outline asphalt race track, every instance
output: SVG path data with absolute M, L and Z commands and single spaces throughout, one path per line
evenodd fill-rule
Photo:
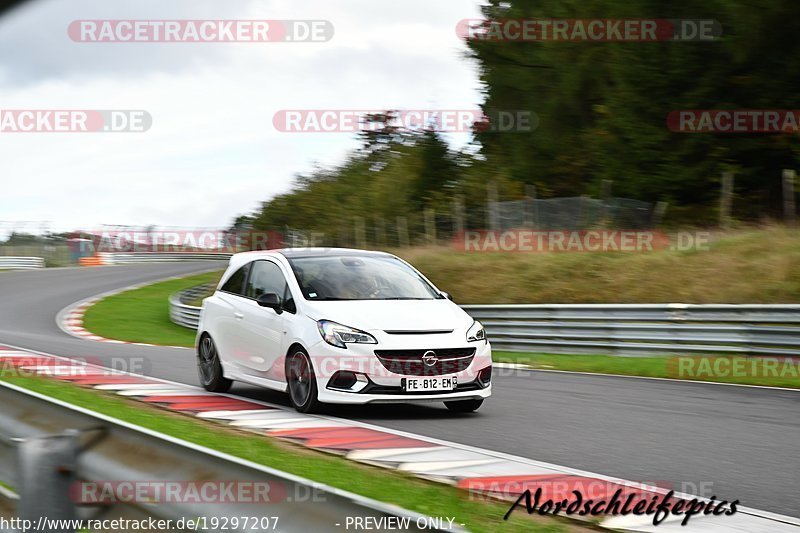
M 800 517 L 800 461 L 797 456 L 800 439 L 800 392 L 791 391 L 559 373 L 502 370 L 494 378 L 494 395 L 475 415 L 453 415 L 438 404 L 383 405 L 337 408 L 334 415 L 625 479 L 673 484 L 675 490 L 740 501 L 742 506 Z M 205 262 L 43 270 L 0 273 L 0 342 L 59 355 L 93 358 L 145 358 L 149 375 L 197 385 L 193 351 L 187 350 L 104 343 L 74 338 L 61 331 L 54 318 L 62 308 L 86 297 L 136 283 L 205 270 L 215 265 Z M 237 384 L 232 393 L 287 405 L 284 395 Z

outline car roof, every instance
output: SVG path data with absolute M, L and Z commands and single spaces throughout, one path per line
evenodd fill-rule
M 289 259 L 296 258 L 330 256 L 338 257 L 343 256 L 363 256 L 367 255 L 380 256 L 386 256 L 391 255 L 385 252 L 343 248 L 332 248 L 315 247 L 311 248 L 288 248 L 274 251 Z
M 392 257 L 386 252 L 341 248 L 310 247 L 312 248 L 291 248 L 257 251 L 242 252 L 232 255 L 229 264 L 230 267 L 238 268 L 249 262 L 260 259 L 276 258 L 277 255 L 281 255 L 290 260 L 298 258 L 318 257 L 333 256 L 331 257 L 352 256 L 361 256 Z

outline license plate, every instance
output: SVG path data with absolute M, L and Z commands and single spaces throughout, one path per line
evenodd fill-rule
M 402 389 L 406 392 L 442 392 L 451 391 L 455 389 L 457 385 L 457 379 L 454 375 L 450 377 L 436 377 L 414 378 L 404 378 L 401 383 Z

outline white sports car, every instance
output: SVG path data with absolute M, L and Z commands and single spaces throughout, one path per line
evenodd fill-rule
M 362 404 L 380 402 L 443 401 L 449 409 L 459 412 L 474 412 L 491 393 L 492 349 L 481 326 L 408 263 L 388 253 L 345 249 L 309 249 L 242 253 L 234 255 L 213 296 L 204 301 L 196 343 L 200 378 L 207 391 L 226 392 L 235 380 L 287 392 L 296 410 L 313 413 L 323 404 Z

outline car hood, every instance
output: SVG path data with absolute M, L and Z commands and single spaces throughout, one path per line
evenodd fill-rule
M 450 300 L 444 299 L 435 300 L 385 300 L 363 301 L 337 301 L 305 302 L 306 314 L 314 320 L 327 319 L 351 327 L 364 330 L 397 330 L 410 331 L 433 330 L 454 330 L 465 329 L 472 325 L 473 319 L 464 311 Z

